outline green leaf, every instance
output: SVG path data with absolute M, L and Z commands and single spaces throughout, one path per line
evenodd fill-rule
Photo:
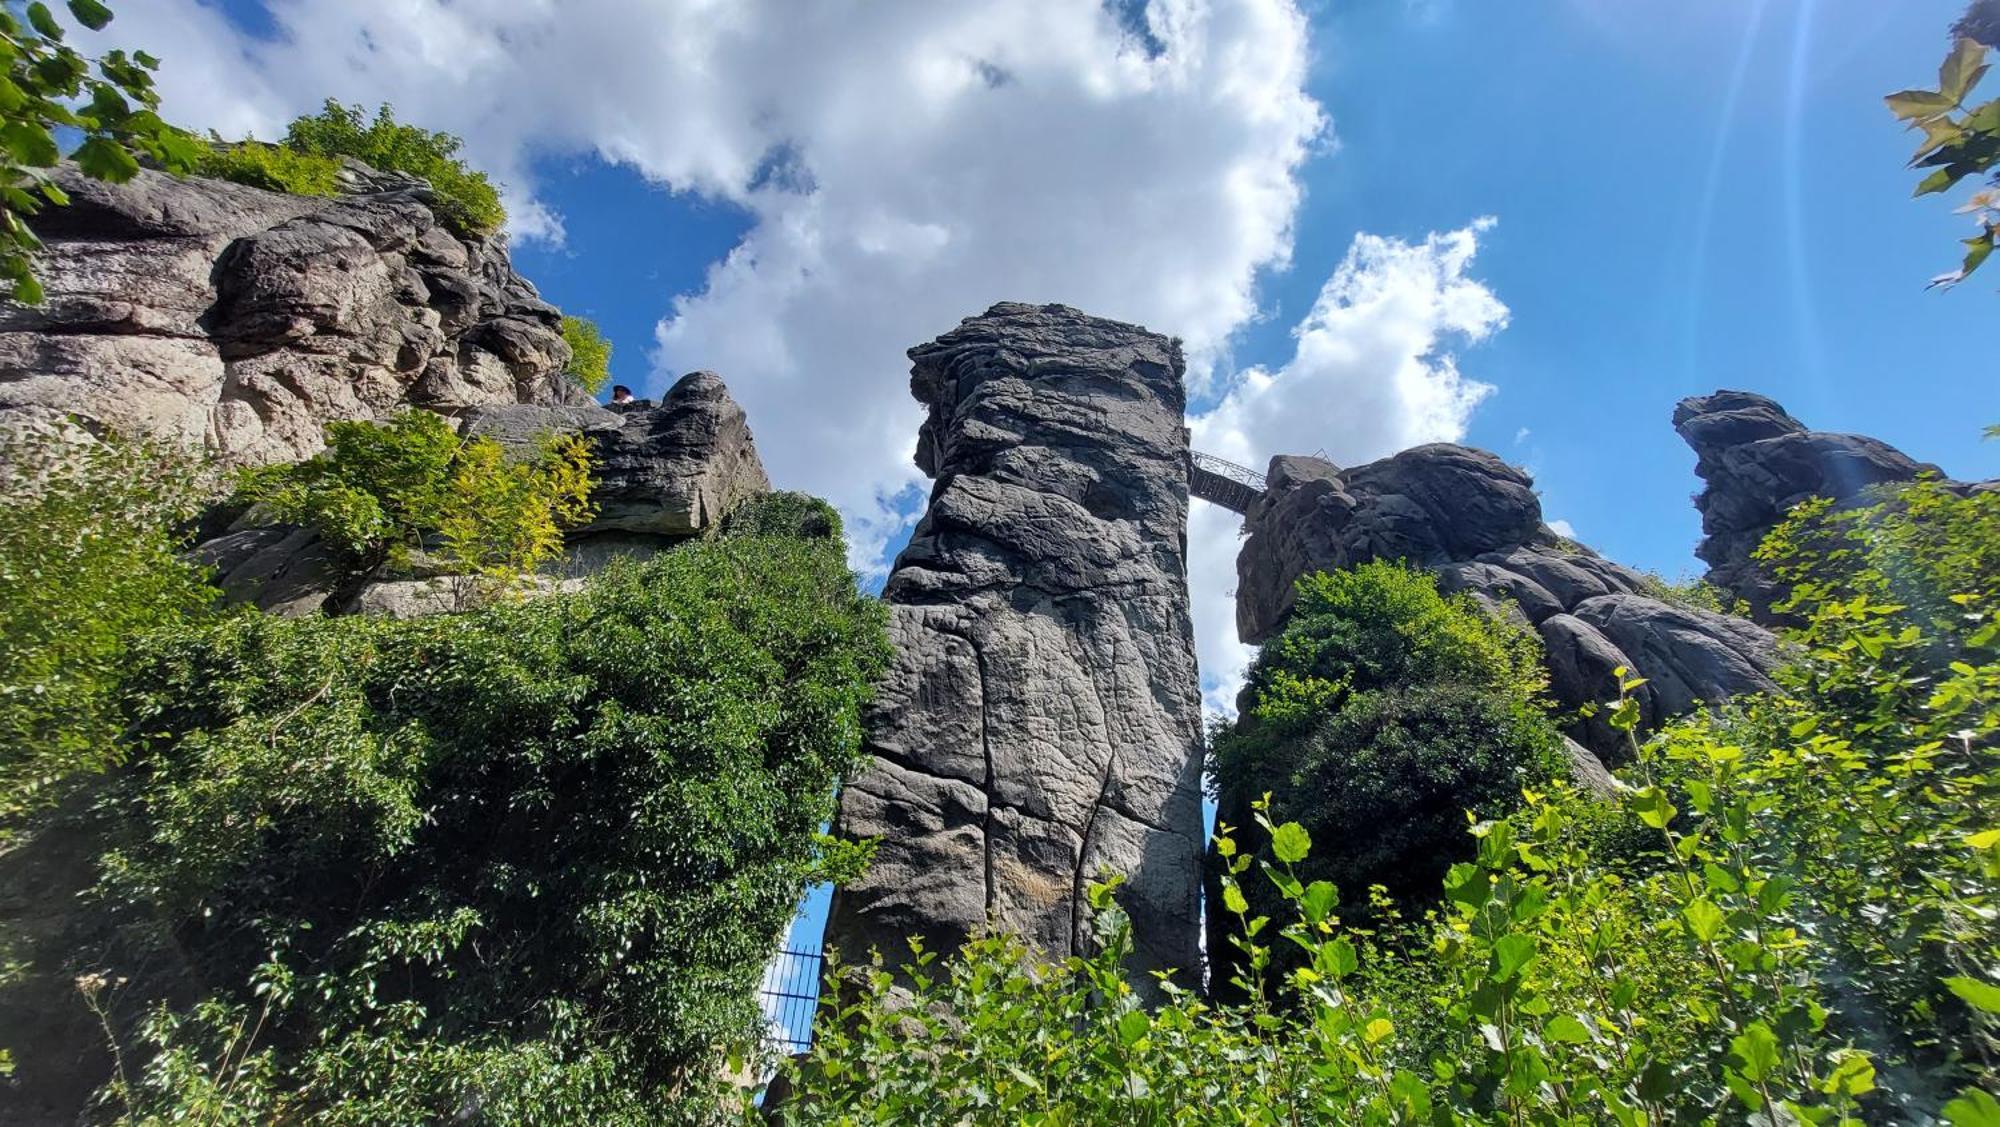
M 26 14 L 29 22 L 36 32 L 50 40 L 61 41 L 64 35 L 64 30 L 44 3 L 38 1 L 27 5 Z
M 1966 1088 L 1957 1098 L 1944 1105 L 1942 1111 L 1945 1121 L 1953 1127 L 2000 1127 L 2000 1101 L 1980 1088 Z
M 1575 1017 L 1566 1014 L 1557 1016 L 1550 1020 L 1544 1028 L 1544 1036 L 1551 1041 L 1573 1044 L 1587 1043 L 1592 1037 L 1587 1026 Z
M 1247 901 L 1239 886 L 1233 883 L 1224 886 L 1223 895 L 1224 904 L 1227 910 L 1234 914 L 1241 915 L 1247 912 L 1248 908 Z
M 1338 895 L 1336 886 L 1326 881 L 1313 881 L 1306 889 L 1301 904 L 1308 921 L 1316 924 L 1328 918 L 1337 904 Z
M 1774 1032 L 1763 1021 L 1755 1021 L 1743 1033 L 1733 1038 L 1730 1043 L 1732 1053 L 1741 1062 L 1744 1075 L 1752 1081 L 1760 1081 L 1773 1075 L 1779 1067 L 1780 1057 L 1778 1041 Z
M 85 174 L 94 178 L 115 183 L 129 181 L 139 173 L 139 165 L 132 155 L 115 142 L 103 137 L 94 137 L 85 141 L 75 153 L 75 160 Z
M 1970 171 L 1961 165 L 1951 165 L 1934 171 L 1920 182 L 1913 194 L 1918 197 L 1945 191 Z
M 1516 933 L 1512 933 L 1502 937 L 1493 944 L 1495 967 L 1491 976 L 1493 981 L 1503 983 L 1512 979 L 1536 956 L 1537 943 L 1533 936 Z
M 1953 993 L 1973 1007 L 1987 1013 L 2000 1013 L 2000 987 L 1968 977 L 1956 976 L 1942 980 Z
M 102 29 L 113 19 L 112 11 L 97 0 L 68 0 L 68 6 L 73 16 L 82 24 L 93 31 Z
M 1355 972 L 1359 966 L 1359 958 L 1358 951 L 1353 943 L 1343 936 L 1328 944 L 1328 971 L 1333 977 L 1342 978 Z
M 1939 78 L 1939 94 L 1956 104 L 1977 84 L 1985 69 L 1983 64 L 1987 48 L 1969 37 L 1961 37 L 1956 42 L 1952 51 L 1940 67 Z
M 1932 91 L 1907 90 L 1886 96 L 1885 101 L 1889 108 L 1898 118 L 1919 121 L 1940 115 L 1955 107 L 1957 100 Z
M 1690 902 L 1683 910 L 1682 915 L 1688 924 L 1692 933 L 1704 943 L 1712 942 L 1721 931 L 1725 921 L 1725 913 L 1715 904 L 1704 897 Z
M 1144 1010 L 1132 1010 L 1119 1017 L 1117 1025 L 1118 1036 L 1122 1045 L 1129 1047 L 1142 1040 L 1151 1029 L 1151 1021 Z
M 1646 825 L 1655 829 L 1665 829 L 1679 811 L 1669 802 L 1663 789 L 1657 786 L 1649 786 L 1634 793 L 1631 799 L 1633 810 Z
M 1309 854 L 1311 846 L 1310 834 L 1297 822 L 1287 822 L 1277 827 L 1272 835 L 1272 851 L 1279 861 L 1286 863 L 1296 863 L 1305 859 Z
M 1370 1045 L 1376 1045 L 1391 1035 L 1394 1029 L 1393 1022 L 1385 1018 L 1375 1018 L 1367 1023 L 1363 1031 L 1363 1040 Z
M 1841 1057 L 1821 1085 L 1822 1090 L 1825 1094 L 1858 1097 L 1875 1090 L 1875 1070 L 1867 1054 L 1859 1051 L 1849 1051 Z
M 31 120 L 15 119 L 0 127 L 0 143 L 17 164 L 30 167 L 51 167 L 59 161 L 60 154 L 53 137 L 47 128 Z
M 1961 268 L 1961 276 L 1969 276 L 1990 256 L 1994 248 L 1994 235 L 1987 234 L 1963 241 L 1969 247 Z

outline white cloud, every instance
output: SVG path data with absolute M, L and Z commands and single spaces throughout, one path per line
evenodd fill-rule
M 1494 388 L 1461 375 L 1449 345 L 1478 343 L 1506 326 L 1509 311 L 1485 285 L 1468 275 L 1482 234 L 1495 222 L 1485 217 L 1458 231 L 1432 235 L 1417 243 L 1367 234 L 1358 235 L 1301 325 L 1296 326 L 1294 357 L 1276 371 L 1252 367 L 1212 411 L 1191 421 L 1196 448 L 1256 468 L 1274 454 L 1325 451 L 1335 463 L 1353 466 L 1420 443 L 1462 439 L 1470 413 Z M 1235 588 L 1234 514 L 1199 504 L 1190 524 L 1190 580 L 1195 593 L 1197 640 L 1210 708 L 1229 713 L 1252 651 L 1236 641 L 1233 604 L 1223 595 Z
M 1526 426 L 1522 426 L 1517 431 L 1513 440 L 1516 445 L 1526 442 L 1530 437 L 1532 433 L 1530 428 Z
M 672 186 L 747 207 L 755 226 L 697 294 L 660 294 L 659 380 L 699 366 L 720 372 L 747 408 L 774 481 L 826 494 L 846 511 L 864 556 L 900 523 L 887 499 L 919 479 L 909 460 L 920 415 L 907 393 L 905 350 L 998 300 L 1060 301 L 1183 337 L 1197 376 L 1206 375 L 1230 334 L 1254 316 L 1256 272 L 1287 265 L 1302 164 L 1324 132 L 1325 116 L 1304 90 L 1309 60 L 1307 22 L 1292 0 L 1152 0 L 1143 36 L 1103 5 L 1075 0 L 796 2 L 792 0 L 267 0 L 282 39 L 248 40 L 195 0 L 159 0 L 120 8 L 118 38 L 156 46 L 169 113 L 192 124 L 269 135 L 323 98 L 395 103 L 400 117 L 465 136 L 470 155 L 508 184 L 516 234 L 559 234 L 560 219 L 535 205 L 530 160 L 538 153 L 595 152 Z
M 1549 528 L 1559 536 L 1572 540 L 1577 538 L 1576 531 L 1571 523 L 1563 519 L 1555 519 L 1547 522 Z

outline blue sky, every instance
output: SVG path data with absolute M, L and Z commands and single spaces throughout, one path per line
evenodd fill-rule
M 1879 98 L 1932 78 L 1961 0 L 1359 0 L 1121 0 L 1107 11 L 1086 0 L 725 6 L 575 0 L 560 7 L 487 0 L 166 0 L 121 12 L 117 26 L 164 57 L 169 113 L 195 124 L 267 136 L 324 96 L 396 104 L 405 118 L 457 132 L 510 189 L 518 266 L 559 306 L 597 319 L 615 344 L 614 378 L 654 392 L 684 369 L 715 367 L 744 401 L 778 485 L 828 494 L 850 514 L 864 566 L 886 561 L 923 493 L 907 458 L 917 419 L 899 352 L 997 299 L 1064 300 L 1187 338 L 1194 363 L 1197 440 L 1242 461 L 1322 448 L 1350 463 L 1431 438 L 1463 438 L 1532 468 L 1550 516 L 1611 557 L 1673 576 L 1696 569 L 1693 459 L 1667 422 L 1675 399 L 1729 385 L 1773 394 L 1814 427 L 1873 433 L 1964 478 L 2000 476 L 2000 445 L 1978 439 L 2000 411 L 1990 340 L 2000 279 L 1926 293 L 1968 225 L 1939 199 L 1911 200 L 1907 139 Z M 1195 515 L 1193 575 L 1205 669 L 1225 683 L 1244 659 L 1228 635 L 1232 527 L 1212 510 Z

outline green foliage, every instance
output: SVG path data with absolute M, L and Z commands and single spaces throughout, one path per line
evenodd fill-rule
M 377 169 L 418 175 L 430 183 L 438 198 L 437 209 L 440 217 L 464 235 L 483 236 L 503 227 L 507 217 L 496 190 L 483 172 L 474 171 L 458 155 L 464 143 L 454 136 L 396 122 L 391 107 L 384 103 L 371 121 L 359 105 L 348 107 L 328 98 L 319 114 L 300 117 L 291 123 L 284 144 L 298 152 L 324 158 L 353 157 Z
M 33 271 L 32 256 L 42 245 L 25 222 L 46 204 L 65 205 L 68 198 L 46 173 L 63 159 L 56 134 L 59 129 L 75 130 L 82 137 L 71 156 L 85 176 L 120 183 L 136 177 L 143 157 L 172 172 L 190 169 L 200 153 L 199 141 L 166 124 L 156 113 L 159 101 L 152 79 L 159 60 L 142 51 L 113 50 L 92 61 L 64 42 L 66 30 L 46 3 L 37 1 L 0 6 L 0 164 L 0 276 L 13 300 L 34 305 L 43 299 L 43 290 Z M 96 31 L 111 22 L 113 12 L 97 0 L 68 0 L 68 12 L 78 24 Z
M 70 776 L 103 770 L 119 761 L 117 738 L 122 726 L 111 696 L 132 646 L 151 632 L 181 622 L 207 605 L 214 593 L 205 584 L 205 571 L 181 556 L 182 540 L 171 530 L 194 514 L 210 493 L 208 476 L 199 462 L 115 437 L 94 441 L 77 428 L 41 432 L 18 427 L 0 437 L 0 826 L 47 802 Z
M 310 525 L 362 570 L 384 562 L 400 564 L 429 537 L 448 570 L 506 583 L 559 553 L 563 530 L 589 520 L 592 456 L 588 443 L 575 435 L 551 438 L 534 459 L 512 459 L 492 437 L 461 438 L 441 416 L 413 409 L 384 422 L 342 421 L 327 425 L 328 450 L 306 462 L 264 467 L 244 473 L 239 481 L 242 498 L 265 506 L 273 520 Z
M 1673 724 L 1636 752 L 1630 789 L 1605 802 L 1558 785 L 1530 790 L 1513 815 L 1474 824 L 1467 859 L 1450 867 L 1435 911 L 1372 936 L 1341 916 L 1340 889 L 1311 876 L 1328 834 L 1277 818 L 1274 799 L 1250 809 L 1271 859 L 1258 862 L 1223 825 L 1215 849 L 1224 862 L 1211 908 L 1225 913 L 1242 956 L 1234 973 L 1244 1006 L 1219 1006 L 1162 981 L 1163 1004 L 1148 1012 L 1121 962 L 1130 946 L 1114 915 L 1102 950 L 1051 967 L 1005 937 L 981 939 L 923 974 L 908 997 L 879 968 L 852 975 L 839 1013 L 825 1016 L 780 1115 L 792 1124 L 1120 1123 L 1657 1124 L 1931 1122 L 1986 1124 L 2000 1108 L 2000 771 L 2000 570 L 1989 566 L 2000 532 L 1993 498 L 1920 482 L 1865 513 L 1808 508 L 1772 540 L 1772 560 L 1798 580 L 1799 629 L 1781 692 Z M 1612 717 L 1629 734 L 1637 719 L 1626 678 Z
M 201 156 L 193 171 L 198 175 L 296 195 L 329 197 L 338 194 L 340 165 L 337 160 L 324 156 L 301 152 L 288 146 L 246 140 L 240 143 L 211 142 Z
M 1397 897 L 1431 890 L 1456 855 L 1465 852 L 1464 811 L 1502 812 L 1516 804 L 1522 786 L 1539 785 L 1559 768 L 1559 737 L 1534 700 L 1545 682 L 1537 640 L 1523 628 L 1495 620 L 1465 596 L 1441 596 L 1431 574 L 1399 563 L 1375 562 L 1300 579 L 1294 610 L 1283 632 L 1265 646 L 1249 676 L 1249 708 L 1213 740 L 1213 774 L 1230 783 L 1220 817 L 1241 823 L 1249 812 L 1226 801 L 1267 792 L 1284 820 L 1302 823 L 1322 844 L 1307 872 L 1358 892 L 1380 884 Z
M 582 317 L 564 316 L 561 322 L 562 335 L 572 354 L 566 373 L 591 394 L 596 394 L 610 379 L 609 365 L 612 347 L 594 322 Z
M 741 502 L 726 515 L 722 523 L 722 535 L 727 536 L 782 536 L 812 539 L 840 539 L 844 537 L 843 525 L 838 511 L 825 501 L 809 494 L 791 491 L 777 491 L 752 497 Z
M 1974 194 L 1958 211 L 1973 216 L 1980 233 L 1963 240 L 1966 250 L 1960 267 L 1935 279 L 1932 284 L 1951 287 L 1978 270 L 2000 241 L 2000 165 L 2000 98 L 1970 106 L 1967 100 L 1989 69 L 1986 45 L 1973 35 L 1989 33 L 1990 4 L 1984 12 L 1977 5 L 1958 26 L 1964 31 L 1941 66 L 1936 90 L 1910 89 L 1886 96 L 1890 111 L 1924 136 L 1909 166 L 1929 170 L 1914 191 L 1917 196 L 1947 191 L 1967 177 L 1994 173 L 1991 186 Z
M 1644 574 L 1646 594 L 1663 602 L 1689 609 L 1721 614 L 1745 614 L 1748 607 L 1740 600 L 1732 600 L 1726 592 L 1710 583 L 1704 578 L 1686 578 L 1670 581 L 1659 574 Z
M 170 935 L 203 1000 L 159 1009 L 145 1030 L 151 1062 L 112 1091 L 138 1121 L 632 1123 L 691 1120 L 712 1107 L 724 1053 L 753 1049 L 761 1033 L 754 991 L 804 886 L 855 860 L 820 837 L 839 778 L 859 763 L 861 699 L 888 656 L 880 606 L 859 594 L 839 541 L 747 536 L 693 543 L 640 565 L 617 563 L 583 591 L 416 621 L 240 615 L 212 628 L 181 630 L 150 645 L 123 698 L 140 744 L 110 801 L 130 813 L 125 836 L 105 858 L 101 894 L 146 928 Z

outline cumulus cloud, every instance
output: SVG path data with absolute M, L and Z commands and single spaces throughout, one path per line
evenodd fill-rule
M 1577 538 L 1576 531 L 1571 523 L 1563 519 L 1555 519 L 1547 522 L 1549 528 L 1559 536 L 1573 540 Z
M 1495 221 L 1484 217 L 1461 229 L 1412 242 L 1368 234 L 1359 234 L 1295 331 L 1294 356 L 1279 369 L 1247 369 L 1213 410 L 1190 421 L 1197 449 L 1257 468 L 1275 454 L 1324 452 L 1335 463 L 1352 466 L 1417 444 L 1460 439 L 1473 410 L 1494 388 L 1461 375 L 1452 347 L 1479 343 L 1506 326 L 1509 310 L 1487 286 L 1469 274 L 1481 236 Z M 1230 713 L 1251 652 L 1236 641 L 1233 600 L 1238 519 L 1228 511 L 1198 503 L 1190 523 L 1190 577 L 1195 590 L 1197 638 L 1210 709 Z
M 1326 116 L 1307 92 L 1308 25 L 1293 0 L 1154 0 L 1147 5 L 1028 0 L 941 4 L 926 0 L 799 4 L 791 0 L 266 0 L 280 36 L 268 41 L 237 33 L 196 0 L 122 6 L 115 30 L 167 58 L 162 84 L 170 113 L 197 125 L 269 136 L 324 97 L 395 104 L 401 117 L 465 136 L 470 155 L 508 184 L 516 234 L 557 235 L 561 220 L 535 204 L 531 160 L 538 154 L 593 152 L 671 186 L 748 208 L 754 226 L 697 294 L 662 294 L 656 384 L 696 366 L 720 371 L 749 412 L 774 481 L 826 494 L 847 512 L 864 564 L 898 528 L 897 494 L 918 482 L 909 457 L 920 415 L 908 396 L 903 352 L 997 300 L 1060 301 L 1183 337 L 1198 378 L 1207 375 L 1229 335 L 1256 314 L 1256 272 L 1285 266 L 1301 190 L 1297 171 L 1325 134 Z

